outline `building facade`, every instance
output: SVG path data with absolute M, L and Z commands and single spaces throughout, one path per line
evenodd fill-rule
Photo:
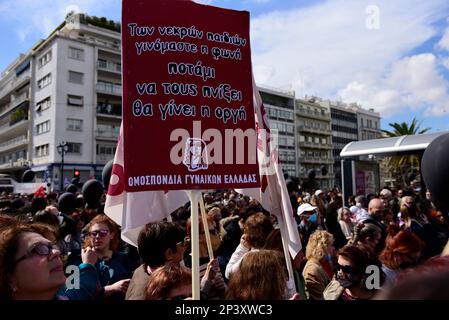
M 374 109 L 364 109 L 359 105 L 355 103 L 350 103 L 336 102 L 328 100 L 320 100 L 318 104 L 330 108 L 332 132 L 332 150 L 334 162 L 335 184 L 340 187 L 342 186 L 341 167 L 341 160 L 340 153 L 344 146 L 350 142 L 355 141 L 375 139 L 381 138 L 380 121 L 380 114 L 374 111 Z
M 120 25 L 104 18 L 89 17 L 83 14 L 72 14 L 45 39 L 38 42 L 26 54 L 22 54 L 5 69 L 0 78 L 0 173 L 8 173 L 19 181 L 24 170 L 31 169 L 36 173 L 36 181 L 47 181 L 53 190 L 60 190 L 61 180 L 63 185 L 70 183 L 75 168 L 81 172 L 81 182 L 93 177 L 100 179 L 103 166 L 114 157 L 122 115 L 121 96 L 121 44 Z M 270 128 L 277 131 L 279 156 L 284 172 L 291 176 L 305 180 L 314 169 L 319 187 L 325 189 L 340 185 L 340 151 L 350 141 L 380 137 L 380 115 L 370 110 L 365 110 L 356 106 L 330 102 L 315 98 L 296 99 L 294 91 L 287 91 L 264 86 L 259 88 L 266 110 Z M 63 149 L 62 142 L 67 143 Z
M 334 176 L 332 148 L 331 119 L 329 109 L 317 103 L 317 98 L 306 98 L 304 99 L 296 99 L 296 114 L 297 128 L 296 132 L 298 142 L 297 147 L 299 155 L 297 159 L 297 165 L 299 169 L 299 178 L 303 181 L 307 180 L 312 170 L 315 172 L 315 179 L 321 189 L 331 189 L 334 185 Z
M 0 84 L 0 170 L 12 174 L 16 179 L 20 179 L 20 173 L 29 168 L 36 172 L 37 180 L 45 178 L 58 191 L 62 179 L 65 185 L 70 182 L 75 168 L 81 171 L 81 180 L 85 181 L 90 177 L 100 178 L 105 163 L 113 158 L 119 133 L 121 117 L 121 81 L 120 26 L 111 21 L 81 14 L 70 15 L 46 40 L 39 42 L 26 54 L 19 57 L 3 74 Z M 67 142 L 64 151 L 57 146 L 63 142 Z M 62 171 L 62 152 L 64 152 L 64 171 Z
M 286 173 L 290 176 L 296 177 L 298 173 L 297 166 L 297 158 L 296 137 L 295 130 L 296 126 L 295 107 L 295 93 L 292 91 L 286 91 L 278 89 L 258 86 L 258 88 L 262 98 L 267 116 L 270 128 L 273 131 L 277 130 L 277 137 L 279 156 L 284 173 Z
M 321 100 L 318 104 L 329 108 L 331 117 L 332 141 L 333 167 L 335 178 L 335 185 L 341 187 L 341 161 L 340 152 L 347 143 L 358 140 L 358 123 L 357 112 L 355 109 L 344 103 L 338 102 L 334 102 L 327 100 Z
M 358 128 L 358 136 L 359 140 L 368 140 L 381 138 L 380 119 L 380 114 L 372 109 L 367 110 L 360 107 L 357 108 Z

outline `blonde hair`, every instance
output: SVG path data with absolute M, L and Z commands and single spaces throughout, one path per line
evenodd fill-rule
M 317 230 L 311 235 L 307 244 L 306 251 L 306 258 L 309 259 L 313 258 L 319 261 L 324 258 L 327 253 L 327 248 L 333 244 L 334 238 L 332 234 L 326 231 L 322 230 Z
M 351 212 L 349 208 L 347 207 L 342 207 L 337 210 L 337 221 L 339 221 L 343 220 L 343 215 L 345 211 L 348 211 L 350 214 L 351 216 Z

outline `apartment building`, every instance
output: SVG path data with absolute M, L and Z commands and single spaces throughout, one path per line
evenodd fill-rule
M 61 179 L 64 185 L 70 182 L 75 168 L 80 170 L 82 182 L 92 176 L 100 179 L 102 168 L 114 156 L 122 114 L 121 99 L 121 46 L 120 25 L 104 18 L 91 17 L 83 14 L 71 14 L 46 39 L 38 42 L 26 53 L 19 56 L 2 72 L 0 80 L 0 173 L 7 173 L 20 180 L 22 173 L 29 168 L 36 172 L 37 181 L 47 179 L 55 191 L 60 189 Z M 296 99 L 294 92 L 260 85 L 259 89 L 265 105 L 270 127 L 278 132 L 279 155 L 283 169 L 288 175 L 306 179 L 310 170 L 315 170 L 316 180 L 321 188 L 327 189 L 340 184 L 340 151 L 348 142 L 380 136 L 380 115 L 370 110 L 365 110 L 356 106 L 326 101 L 315 97 Z M 64 170 L 62 170 L 62 158 L 64 154 Z
M 358 130 L 358 136 L 359 140 L 368 140 L 381 138 L 380 120 L 381 118 L 379 113 L 374 111 L 371 107 L 369 110 L 361 108 L 360 106 L 357 106 Z
M 271 130 L 276 130 L 278 135 L 278 143 L 279 157 L 281 161 L 283 170 L 286 173 L 290 176 L 296 177 L 298 172 L 297 167 L 297 158 L 296 137 L 295 130 L 296 126 L 295 107 L 295 95 L 294 91 L 283 90 L 266 86 L 259 86 L 258 89 L 261 95 L 265 108 L 268 120 Z
M 380 114 L 374 111 L 374 109 L 364 109 L 359 105 L 355 103 L 346 103 L 338 101 L 323 100 L 319 100 L 319 104 L 330 109 L 332 133 L 332 150 L 334 162 L 335 184 L 336 185 L 341 187 L 341 160 L 340 153 L 346 144 L 353 141 L 376 139 L 381 137 L 380 122 Z
M 3 72 L 0 82 L 0 171 L 11 174 L 18 179 L 25 168 L 30 168 L 37 173 L 37 180 L 46 177 L 54 189 L 58 189 L 62 178 L 65 184 L 71 180 L 74 168 L 81 170 L 81 181 L 93 177 L 101 178 L 101 172 L 105 163 L 113 158 L 119 133 L 121 117 L 121 80 L 120 25 L 102 18 L 90 17 L 83 14 L 75 14 L 67 17 L 65 21 L 53 31 L 47 39 L 40 41 L 28 52 L 22 55 Z M 62 173 L 62 149 L 64 149 L 64 170 Z M 62 142 L 66 142 L 66 146 L 61 148 Z
M 329 109 L 317 103 L 318 98 L 312 97 L 306 97 L 303 99 L 296 99 L 296 113 L 298 144 L 299 156 L 297 160 L 297 164 L 299 169 L 299 178 L 304 181 L 308 179 L 309 174 L 313 169 L 315 172 L 315 178 L 318 184 L 321 189 L 331 189 L 334 185 L 334 176 L 332 148 L 331 119 Z

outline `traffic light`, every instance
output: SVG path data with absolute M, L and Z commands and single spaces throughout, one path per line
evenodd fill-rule
M 73 172 L 73 178 L 80 179 L 80 170 L 76 169 L 74 169 Z

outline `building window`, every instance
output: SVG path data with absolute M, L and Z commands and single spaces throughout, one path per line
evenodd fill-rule
M 83 78 L 84 74 L 79 72 L 71 71 L 69 71 L 69 82 L 73 83 L 82 84 L 83 84 Z
M 52 54 L 51 50 L 46 53 L 40 58 L 38 60 L 38 68 L 40 68 L 45 65 L 50 61 L 51 61 L 52 55 Z
M 50 96 L 40 101 L 36 104 L 36 109 L 35 107 L 36 112 L 40 112 L 46 109 L 50 108 L 51 104 L 51 98 Z
M 301 142 L 305 142 L 305 136 L 301 135 L 299 137 L 299 141 Z
M 67 153 L 80 154 L 81 154 L 82 144 L 80 143 L 67 142 Z
M 47 121 L 40 123 L 36 125 L 36 135 L 39 135 L 50 131 L 50 120 L 47 120 Z
M 38 89 L 41 89 L 47 86 L 51 83 L 51 73 L 48 74 L 44 76 L 44 77 L 37 81 L 37 85 Z
M 42 145 L 35 147 L 35 156 L 38 157 L 48 156 L 49 154 L 49 144 L 46 144 Z
M 97 155 L 107 155 L 111 156 L 115 155 L 116 147 L 117 146 L 109 145 L 97 145 L 96 152 Z
M 82 96 L 68 95 L 67 98 L 67 103 L 70 107 L 71 106 L 83 107 L 83 98 Z
M 69 47 L 68 56 L 69 58 L 79 60 L 84 60 L 84 51 L 85 50 L 72 47 Z
M 288 145 L 287 144 L 287 141 L 285 137 L 279 137 L 278 140 L 279 145 L 284 146 Z
M 82 131 L 82 126 L 83 120 L 79 119 L 73 119 L 67 118 L 67 130 L 74 131 Z

